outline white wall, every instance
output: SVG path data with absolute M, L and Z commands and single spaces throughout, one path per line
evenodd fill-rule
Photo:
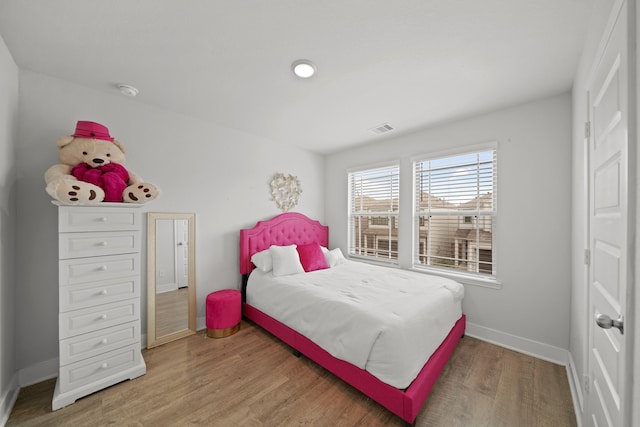
M 633 270 L 635 277 L 635 287 L 634 291 L 636 312 L 634 316 L 634 323 L 631 327 L 635 331 L 634 336 L 634 363 L 632 375 L 632 392 L 631 401 L 636 402 L 640 401 L 640 312 L 640 286 L 637 285 L 640 281 L 640 147 L 640 76 L 640 52 L 637 50 L 640 45 L 640 28 L 638 28 L 640 21 L 640 9 L 636 1 L 635 5 L 636 11 L 634 28 L 636 33 L 635 48 L 636 61 L 635 66 L 636 75 L 635 100 L 636 115 L 635 122 L 635 130 L 636 138 L 631 142 L 635 146 L 636 154 L 635 166 L 636 170 L 636 217 L 635 232 L 636 234 L 634 246 L 635 250 L 635 260 Z M 631 422 L 640 425 L 640 405 L 635 404 L 632 409 Z
M 17 186 L 18 197 L 17 210 L 19 219 L 16 269 L 20 284 L 17 288 L 16 350 L 19 367 L 26 370 L 27 383 L 41 379 L 57 367 L 53 364 L 58 355 L 57 306 L 57 210 L 44 190 L 43 172 L 58 161 L 57 137 L 72 134 L 77 120 L 91 120 L 108 125 L 111 134 L 127 146 L 127 168 L 162 188 L 163 196 L 144 207 L 144 211 L 165 212 L 196 212 L 196 276 L 198 316 L 203 319 L 205 296 L 214 290 L 239 287 L 239 229 L 251 226 L 257 221 L 280 213 L 270 198 L 269 182 L 275 172 L 297 175 L 304 192 L 296 210 L 324 221 L 323 158 L 316 154 L 142 104 L 145 82 L 139 82 L 141 91 L 140 100 L 127 98 L 115 92 L 98 92 L 32 72 L 20 70 L 19 145 L 15 170 L 19 172 Z M 146 327 L 146 288 L 143 281 L 143 332 Z
M 586 87 L 588 76 L 595 58 L 596 53 L 614 1 L 603 1 L 594 3 L 582 56 L 574 81 L 574 87 L 572 93 L 573 122 L 572 161 L 572 173 L 571 182 L 572 188 L 571 213 L 572 233 L 571 250 L 572 254 L 571 263 L 572 274 L 570 315 L 571 319 L 570 340 L 569 348 L 572 362 L 572 378 L 578 399 L 577 412 L 583 412 L 584 405 L 583 375 L 587 375 L 588 341 L 588 308 L 587 267 L 584 262 L 584 250 L 589 247 L 588 236 L 587 164 L 587 146 L 584 139 L 584 128 L 587 115 L 587 104 Z
M 412 201 L 411 156 L 492 141 L 498 141 L 498 217 L 496 237 L 498 278 L 502 284 L 501 290 L 467 284 L 463 309 L 468 317 L 470 334 L 549 359 L 565 363 L 569 340 L 570 260 L 571 98 L 568 93 L 424 130 L 420 132 L 385 140 L 375 144 L 327 156 L 325 166 L 325 197 L 329 202 L 325 216 L 331 231 L 331 247 L 338 246 L 347 253 L 347 168 L 395 159 L 401 159 L 401 204 L 399 260 L 407 268 L 411 262 L 411 217 Z
M 15 293 L 16 281 L 15 258 L 15 230 L 17 221 L 15 205 L 16 199 L 15 179 L 17 171 L 14 164 L 18 130 L 18 97 L 19 79 L 18 69 L 2 38 L 0 36 L 0 425 L 4 425 L 9 411 L 18 389 L 17 370 L 15 355 Z
M 640 288 L 638 284 L 640 280 L 640 148 L 640 80 L 639 76 L 640 70 L 640 52 L 637 50 L 640 45 L 640 28 L 637 27 L 640 22 L 640 7 L 636 4 L 635 27 L 636 37 L 635 43 L 636 67 L 636 78 L 635 99 L 636 115 L 635 126 L 636 138 L 631 143 L 635 145 L 636 155 L 636 223 L 635 230 L 636 234 L 635 243 L 635 260 L 634 267 L 635 281 L 636 285 L 634 291 L 636 312 L 634 317 L 635 323 L 631 326 L 635 330 L 634 339 L 634 363 L 632 375 L 633 380 L 631 401 L 636 402 L 640 401 L 640 315 L 638 311 L 640 308 Z M 640 424 L 640 405 L 635 404 L 632 409 L 631 422 L 637 425 Z

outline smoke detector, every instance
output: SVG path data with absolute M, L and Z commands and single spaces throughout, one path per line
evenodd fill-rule
M 123 95 L 130 97 L 134 97 L 139 93 L 138 89 L 130 85 L 126 84 L 117 84 L 117 87 Z

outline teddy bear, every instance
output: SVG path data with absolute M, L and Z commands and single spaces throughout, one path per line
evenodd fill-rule
M 144 182 L 141 178 L 125 168 L 125 148 L 122 143 L 111 137 L 106 126 L 90 121 L 78 121 L 74 134 L 58 139 L 57 145 L 60 149 L 60 164 L 53 165 L 45 172 L 46 192 L 61 205 L 88 205 L 106 202 L 145 203 L 159 196 L 160 191 L 154 184 Z

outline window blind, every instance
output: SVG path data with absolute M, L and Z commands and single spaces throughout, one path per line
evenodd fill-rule
M 349 255 L 368 257 L 397 264 L 398 243 L 399 183 L 399 164 L 359 171 L 349 173 L 349 236 Z
M 415 229 L 414 266 L 424 266 L 446 269 L 472 274 L 490 275 L 496 276 L 496 265 L 494 245 L 494 233 L 497 216 L 497 151 L 493 149 L 430 159 L 426 158 L 414 162 L 415 194 Z

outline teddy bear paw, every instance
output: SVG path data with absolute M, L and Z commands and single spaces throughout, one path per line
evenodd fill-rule
M 131 185 L 124 190 L 123 195 L 123 201 L 127 203 L 145 203 L 149 201 L 153 200 L 158 197 L 159 193 L 159 189 L 155 185 L 148 183 L 139 183 Z
M 53 188 L 47 188 L 47 190 L 52 197 L 57 200 L 66 205 L 85 205 L 96 204 L 102 202 L 105 195 L 102 189 L 92 184 L 81 182 L 63 182 Z

